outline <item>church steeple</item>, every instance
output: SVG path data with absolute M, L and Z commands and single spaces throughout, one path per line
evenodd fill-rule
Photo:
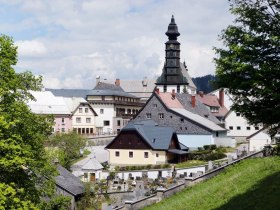
M 171 21 L 168 27 L 168 29 L 166 33 L 164 33 L 168 36 L 169 40 L 177 40 L 177 37 L 181 35 L 180 34 L 178 31 L 178 28 L 175 22 L 174 16 L 172 15 Z
M 180 62 L 180 44 L 177 40 L 177 37 L 180 36 L 177 25 L 175 22 L 175 19 L 173 15 L 172 16 L 171 21 L 169 25 L 168 24 L 168 29 L 166 33 L 165 33 L 168 37 L 169 40 L 165 43 L 166 47 L 165 48 L 165 62 L 162 74 L 157 80 L 156 86 L 157 85 L 162 85 L 165 87 L 164 90 L 165 92 L 167 89 L 167 85 L 175 85 L 180 92 L 180 85 L 188 85 L 187 79 L 183 76 L 181 67 Z

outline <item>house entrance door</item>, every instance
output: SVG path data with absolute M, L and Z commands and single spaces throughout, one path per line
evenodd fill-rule
M 90 173 L 90 181 L 95 182 L 95 173 Z

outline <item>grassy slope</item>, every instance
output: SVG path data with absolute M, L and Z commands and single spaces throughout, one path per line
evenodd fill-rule
M 175 195 L 166 199 L 159 203 L 145 208 L 146 209 L 156 209 L 160 210 L 165 209 L 169 210 L 170 209 L 196 209 L 220 209 L 218 210 L 227 209 L 280 209 L 280 157 L 273 157 L 271 158 L 263 158 L 246 160 L 229 168 L 221 174 L 207 181 L 186 189 Z

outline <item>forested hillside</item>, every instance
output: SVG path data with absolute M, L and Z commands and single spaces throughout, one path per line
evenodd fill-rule
M 213 86 L 213 81 L 217 78 L 213 75 L 204 75 L 206 76 L 192 78 L 193 81 L 197 87 L 197 91 L 203 91 L 204 93 L 208 93 L 213 91 L 215 88 Z

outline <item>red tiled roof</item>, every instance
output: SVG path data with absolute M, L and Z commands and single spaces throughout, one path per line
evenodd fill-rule
M 175 98 L 172 97 L 172 94 L 167 92 L 163 93 L 162 92 L 159 94 L 158 95 L 161 99 L 164 104 L 169 108 L 184 108 L 183 106 L 176 97 L 176 93 L 175 96 Z
M 217 96 L 215 95 L 203 95 L 203 97 L 199 96 L 201 95 L 196 95 L 196 97 L 199 101 L 208 106 L 216 107 L 220 107 L 219 101 Z

